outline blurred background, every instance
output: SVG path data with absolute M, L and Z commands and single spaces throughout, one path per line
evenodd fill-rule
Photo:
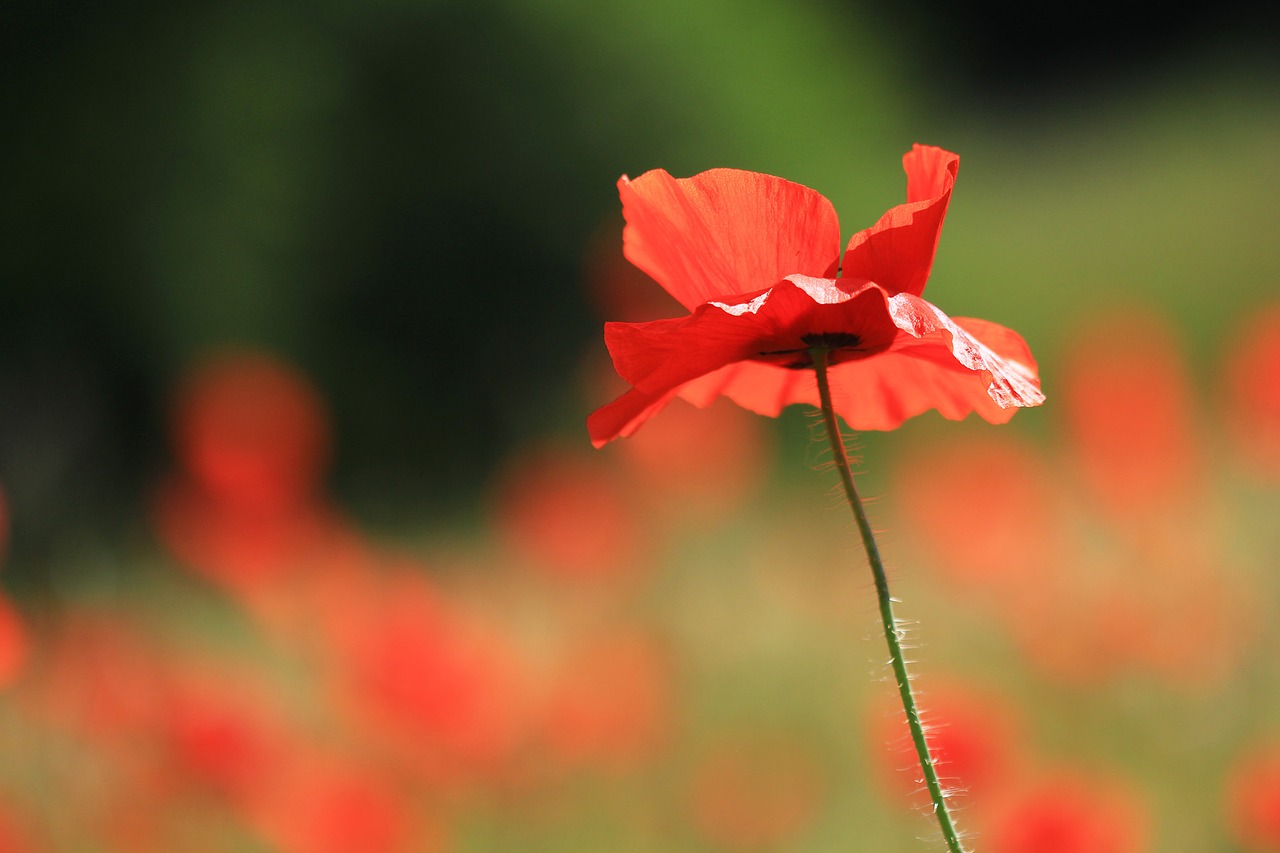
M 704 411 L 675 405 L 629 440 L 592 451 L 583 420 L 618 391 L 601 339 L 602 322 L 663 316 L 661 290 L 622 260 L 618 176 L 732 166 L 783 175 L 831 198 L 847 238 L 905 197 L 900 157 L 916 141 L 956 150 L 963 163 L 927 296 L 952 316 L 979 316 L 1021 331 L 1040 361 L 1048 403 L 1000 427 L 921 416 L 894 433 L 857 436 L 903 615 L 919 622 L 917 673 L 979 851 L 1280 851 L 1280 585 L 1274 575 L 1280 548 L 1280 53 L 1275 9 L 1228 2 L 1120 21 L 999 4 L 659 0 L 643 5 L 559 0 L 84 3 L 54 1 L 0 11 L 4 191 L 0 193 L 0 851 L 937 850 L 901 745 L 869 578 L 800 410 L 768 422 L 722 403 Z

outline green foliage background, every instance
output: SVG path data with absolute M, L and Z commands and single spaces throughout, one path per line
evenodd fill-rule
M 994 6 L 963 14 L 939 4 L 889 12 L 832 2 L 661 0 L 646 4 L 541 0 L 202 3 L 55 3 L 8 6 L 0 114 L 6 132 L 0 228 L 0 477 L 11 497 L 15 573 L 45 571 L 66 536 L 101 537 L 129 519 L 164 456 L 164 395 L 183 366 L 206 347 L 236 341 L 265 345 L 302 365 L 332 401 L 340 442 L 335 488 L 371 521 L 388 523 L 466 508 L 505 449 L 543 431 L 578 431 L 585 411 L 574 382 L 584 352 L 598 346 L 600 318 L 583 296 L 584 247 L 619 226 L 615 179 L 659 166 L 681 175 L 724 164 L 781 174 L 829 195 L 850 234 L 902 197 L 899 154 L 918 140 L 959 150 L 964 165 L 930 292 L 945 311 L 987 317 L 1022 330 L 1043 362 L 1050 394 L 1063 320 L 1128 299 L 1154 304 L 1178 319 L 1198 353 L 1220 345 L 1250 305 L 1275 293 L 1280 247 L 1274 238 L 1280 111 L 1270 29 L 1228 4 L 1199 21 L 1173 18 L 1145 30 L 1150 43 L 1073 19 L 1002 42 L 999 28 L 1032 26 Z

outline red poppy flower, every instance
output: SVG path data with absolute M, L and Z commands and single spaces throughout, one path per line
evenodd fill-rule
M 959 419 L 974 411 L 990 422 L 1007 422 L 1015 408 L 1043 402 L 1034 360 L 1020 335 L 982 319 L 950 318 L 922 297 L 958 168 L 959 156 L 938 148 L 917 145 L 904 156 L 908 202 L 890 209 L 875 225 L 852 236 L 841 260 L 839 223 L 830 202 L 815 191 L 773 176 L 719 168 L 680 180 L 659 169 L 618 181 L 625 222 L 624 254 L 692 312 L 684 317 L 640 323 L 606 323 L 605 337 L 615 368 L 632 389 L 591 415 L 587 426 L 596 447 L 633 432 L 677 395 L 703 407 L 722 395 L 757 413 L 775 417 L 788 404 L 819 402 L 809 351 L 816 345 L 829 349 L 834 407 L 853 429 L 891 429 L 912 416 L 934 408 L 947 418 Z

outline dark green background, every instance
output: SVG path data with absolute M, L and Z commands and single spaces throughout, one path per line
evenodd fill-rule
M 812 185 L 835 201 L 846 237 L 902 198 L 901 153 L 917 140 L 959 150 L 965 163 L 930 295 L 952 313 L 984 316 L 1019 327 L 1051 366 L 1059 319 L 1105 293 L 1159 298 L 1175 314 L 1199 324 L 1200 344 L 1218 340 L 1233 319 L 1220 293 L 1274 294 L 1277 252 L 1261 244 L 1275 219 L 1276 13 L 1220 2 L 1186 12 L 1100 20 L 1064 7 L 1051 13 L 1023 5 L 926 3 L 873 11 L 851 3 L 658 0 L 644 4 L 569 0 L 331 0 L 307 4 L 262 0 L 250 3 L 53 2 L 4 5 L 0 100 L 0 477 L 12 511 L 11 570 L 19 577 L 44 571 L 64 548 L 141 528 L 139 507 L 165 459 L 165 395 L 184 365 L 207 346 L 236 341 L 265 346 L 304 368 L 331 402 L 339 445 L 332 482 L 338 497 L 375 524 L 468 507 L 505 450 L 542 432 L 581 430 L 580 367 L 603 321 L 584 296 L 584 252 L 600 232 L 619 234 L 615 179 L 659 166 L 681 175 L 720 165 L 762 170 Z

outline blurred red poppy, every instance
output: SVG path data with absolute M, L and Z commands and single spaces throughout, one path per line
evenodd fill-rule
M 1135 793 L 1117 780 L 1071 769 L 1044 772 L 1037 778 L 1027 780 L 997 805 L 981 833 L 985 849 L 993 853 L 1141 853 L 1149 849 L 1149 821 L 1145 807 Z
M 934 408 L 955 420 L 975 411 L 990 422 L 1006 422 L 1017 408 L 1043 402 L 1034 360 L 1020 335 L 987 321 L 949 318 L 922 297 L 958 169 L 959 156 L 938 148 L 917 145 L 904 156 L 908 202 L 890 209 L 875 225 L 852 236 L 841 260 L 839 226 L 830 201 L 811 189 L 772 176 L 721 168 L 680 180 L 659 169 L 618 183 L 626 224 L 623 237 L 626 257 L 658 282 L 692 314 L 677 319 L 605 324 L 605 338 L 617 372 L 632 388 L 590 416 L 587 428 L 596 447 L 634 431 L 678 395 L 703 407 L 722 395 L 757 413 L 775 417 L 787 404 L 819 402 L 809 349 L 821 345 L 830 351 L 833 406 L 853 429 L 890 429 L 912 416 Z
M 332 626 L 335 657 L 331 660 L 339 700 L 351 711 L 355 730 L 426 781 L 451 787 L 500 774 L 523 740 L 528 723 L 528 700 L 522 661 L 506 637 L 455 606 L 422 577 L 404 572 L 374 581 L 359 600 L 350 601 L 347 613 Z
M 25 626 L 17 610 L 5 595 L 0 594 L 0 690 L 12 683 L 22 671 L 27 656 L 28 644 Z M 0 563 L 3 562 L 7 548 L 9 529 L 7 500 L 4 491 L 0 488 Z
M 28 655 L 28 634 L 21 617 L 11 602 L 4 595 L 0 595 L 0 689 L 12 684 L 22 672 Z
M 1269 482 L 1280 482 L 1280 302 L 1252 314 L 1233 343 L 1224 368 L 1230 431 L 1250 473 Z
M 268 354 L 250 350 L 232 350 L 210 354 L 187 374 L 174 397 L 171 428 L 179 470 L 161 480 L 152 509 L 152 522 L 163 544 L 184 564 L 231 593 L 250 610 L 265 616 L 285 594 L 292 594 L 291 584 L 351 534 L 339 513 L 329 506 L 320 489 L 330 441 L 327 413 L 319 394 L 298 370 Z
M 344 524 L 336 512 L 321 504 L 308 502 L 269 512 L 248 511 L 240 506 L 216 501 L 206 492 L 181 479 L 172 479 L 161 484 L 151 511 L 156 534 L 171 553 L 187 567 L 247 603 L 265 589 L 306 571 L 342 538 Z
M 243 675 L 184 671 L 176 674 L 164 708 L 163 732 L 177 780 L 241 803 L 268 779 L 284 751 L 288 726 L 282 714 L 269 707 L 258 688 Z
M 961 682 L 936 684 L 920 699 L 922 716 L 927 728 L 926 737 L 942 783 L 951 798 L 980 806 L 990 794 L 1016 777 L 1025 748 L 1021 721 L 1017 719 L 1008 700 Z M 930 808 L 929 795 L 924 785 L 903 711 L 896 694 L 886 692 L 874 707 L 870 728 L 872 753 L 879 757 L 882 773 L 897 796 L 922 809 Z
M 528 450 L 513 458 L 497 482 L 492 499 L 494 522 L 506 542 L 532 568 L 548 576 L 575 581 L 614 580 L 633 573 L 644 565 L 640 557 L 645 540 L 616 475 L 598 459 L 565 448 L 542 447 Z
M 1204 456 L 1193 416 L 1195 408 L 1190 381 L 1179 353 L 1174 332 L 1166 320 L 1145 310 L 1114 306 L 1072 332 L 1062 384 L 1069 437 L 1079 460 L 1078 471 L 1083 481 L 1107 509 L 1125 519 L 1151 512 L 1167 512 L 1169 503 L 1195 494 Z
M 1253 747 L 1230 769 L 1226 787 L 1226 808 L 1231 832 L 1235 840 L 1246 850 L 1273 853 L 1280 850 L 1280 743 L 1272 743 L 1259 747 Z
M 382 772 L 343 760 L 317 755 L 300 754 L 275 774 L 274 789 L 255 805 L 252 823 L 279 853 L 345 853 L 356 850 L 371 853 L 439 853 L 450 848 L 444 825 L 426 817 L 420 805 Z

